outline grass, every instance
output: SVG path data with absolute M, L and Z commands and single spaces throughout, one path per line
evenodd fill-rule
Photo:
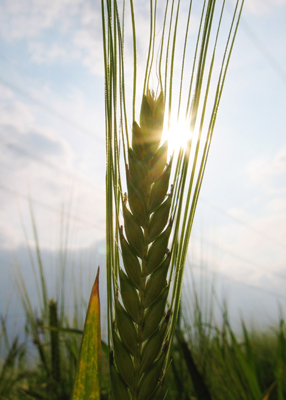
M 15 260 L 14 274 L 24 313 L 26 317 L 25 331 L 27 339 L 24 344 L 18 345 L 16 338 L 10 348 L 7 338 L 5 320 L 2 324 L 2 340 L 8 350 L 8 354 L 3 366 L 2 376 L 4 385 L 7 368 L 5 366 L 8 362 L 11 378 L 11 390 L 7 398 L 63 400 L 69 399 L 73 385 L 80 346 L 84 319 L 86 295 L 82 293 L 82 281 L 76 270 L 72 266 L 74 261 L 67 257 L 67 248 L 60 245 L 55 273 L 53 283 L 48 278 L 47 271 L 52 272 L 45 264 L 38 237 L 38 232 L 31 206 L 31 218 L 34 237 L 34 247 L 27 242 L 27 251 L 30 257 L 32 275 L 28 273 L 29 277 L 33 276 L 33 293 L 28 293 L 25 279 L 21 271 L 21 265 Z M 70 266 L 69 274 L 65 272 L 68 262 Z M 71 284 L 67 284 L 69 277 L 73 277 Z M 61 230 L 68 235 L 68 229 Z M 68 244 L 68 239 L 60 241 Z M 35 293 L 38 299 L 35 305 Z M 13 363 L 10 362 L 13 354 Z M 80 298 L 76 295 L 80 292 Z
M 285 351 L 281 353 L 281 348 L 285 347 L 286 340 L 284 320 L 281 320 L 280 326 L 261 332 L 245 330 L 243 337 L 236 338 L 226 318 L 223 327 L 212 326 L 213 334 L 209 336 L 205 331 L 205 325 L 197 327 L 196 332 L 202 336 L 196 336 L 191 339 L 188 334 L 190 327 L 186 326 L 183 335 L 185 339 L 183 344 L 182 339 L 176 336 L 170 364 L 167 369 L 165 380 L 167 392 L 167 399 L 180 399 L 203 398 L 197 394 L 199 389 L 193 384 L 199 380 L 193 378 L 196 374 L 189 366 L 189 356 L 186 350 L 188 348 L 200 378 L 208 390 L 212 399 L 245 399 L 262 400 L 271 389 L 269 399 L 278 400 L 284 399 L 286 395 L 285 381 L 286 377 L 285 362 Z M 61 399 L 70 398 L 75 369 L 75 364 L 78 354 L 78 346 L 71 346 L 71 336 L 79 337 L 76 333 L 61 332 L 61 339 L 62 353 L 70 355 L 64 357 L 61 367 L 61 393 L 56 389 L 51 378 L 46 370 L 46 364 L 40 354 L 35 358 L 34 363 L 29 366 L 25 366 L 25 344 L 18 344 L 17 339 L 13 339 L 5 359 L 1 364 L 0 371 L 0 381 L 1 399 Z M 103 344 L 102 375 L 102 399 L 108 398 L 109 390 L 109 374 L 107 346 Z M 47 351 L 50 347 L 50 340 L 48 337 L 40 343 Z M 48 363 L 52 357 L 51 353 L 47 358 Z
M 200 394 L 200 390 L 207 390 L 212 400 L 239 400 L 243 399 L 260 400 L 281 400 L 286 398 L 286 333 L 285 322 L 282 316 L 277 326 L 261 331 L 250 329 L 241 321 L 242 334 L 238 336 L 234 333 L 230 325 L 226 305 L 224 311 L 223 323 L 219 325 L 215 323 L 212 310 L 214 306 L 215 286 L 211 289 L 212 295 L 207 295 L 207 290 L 203 291 L 205 298 L 199 294 L 199 288 L 193 286 L 192 299 L 186 298 L 180 314 L 170 362 L 166 368 L 165 385 L 168 400 L 209 398 Z M 6 329 L 6 319 L 2 317 L 0 333 L 0 347 L 6 350 L 6 355 L 0 364 L 0 400 L 54 399 L 59 400 L 69 399 L 71 395 L 83 324 L 84 311 L 80 311 L 77 319 L 71 324 L 71 316 L 63 308 L 63 313 L 56 323 L 50 316 L 50 308 L 55 308 L 56 302 L 49 299 L 47 289 L 47 310 L 43 311 L 41 302 L 31 314 L 27 304 L 30 294 L 23 298 L 23 306 L 27 319 L 27 339 L 22 344 L 16 338 L 9 338 Z M 102 380 L 101 399 L 108 399 L 110 394 L 109 357 L 107 344 L 102 343 Z M 54 327 L 54 329 L 39 329 L 37 315 L 41 315 L 48 327 Z M 34 358 L 29 360 L 29 345 L 32 341 L 36 352 Z M 44 267 L 42 263 L 34 266 L 38 269 Z M 47 284 L 45 273 L 43 279 Z M 61 372 L 56 374 L 58 367 Z M 205 304 L 206 298 L 209 306 Z M 59 355 L 55 355 L 59 349 Z
M 6 351 L 6 357 L 4 360 L 0 360 L 0 399 L 12 399 L 14 387 L 16 383 L 22 380 L 21 372 L 23 368 L 23 360 L 25 353 L 25 347 L 23 344 L 19 344 L 17 336 L 14 338 L 11 344 L 8 336 L 6 328 L 6 322 L 5 318 L 1 318 L 0 342 L 0 346 L 2 353 L 4 350 L 1 345 L 4 344 Z

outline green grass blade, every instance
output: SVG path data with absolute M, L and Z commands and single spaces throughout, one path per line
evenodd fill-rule
M 91 293 L 84 329 L 80 353 L 77 368 L 73 391 L 71 400 L 100 400 L 100 364 L 101 356 L 100 321 L 99 283 L 99 270 L 98 268 L 97 276 Z
M 39 329 L 51 331 L 62 333 L 71 334 L 83 334 L 83 330 L 71 328 L 66 328 L 50 326 L 40 325 L 36 325 Z
M 190 350 L 185 340 L 181 331 L 177 331 L 176 336 L 181 347 L 183 355 L 185 359 L 187 366 L 188 369 L 191 376 L 195 391 L 199 400 L 212 400 L 209 390 L 206 385 L 204 381 L 202 376 L 198 370 L 196 365 L 194 361 Z
M 34 343 L 36 344 L 41 362 L 44 367 L 48 376 L 50 372 L 47 359 L 47 354 L 43 346 L 37 327 L 36 317 L 31 303 L 23 277 L 21 273 L 19 264 L 16 262 L 15 266 L 16 270 L 14 272 L 15 279 L 20 295 L 23 307 L 31 330 L 31 334 L 33 338 Z
M 234 334 L 230 328 L 229 326 L 229 331 L 231 338 L 232 347 L 234 352 L 235 359 L 236 359 L 238 364 L 238 368 L 243 372 L 246 380 L 248 384 L 249 391 L 252 395 L 254 399 L 258 399 L 262 397 L 262 394 L 258 383 L 257 378 L 255 373 L 247 361 L 236 339 Z
M 45 311 L 47 312 L 48 310 L 48 299 L 47 292 L 46 283 L 44 275 L 44 271 L 41 254 L 40 250 L 40 246 L 39 242 L 37 229 L 33 211 L 31 202 L 29 202 L 30 209 L 30 213 L 32 224 L 33 234 L 35 239 L 36 245 L 36 251 L 38 266 L 40 277 L 42 296 L 43 306 Z
M 50 331 L 51 349 L 51 375 L 56 382 L 60 383 L 61 379 L 61 368 L 60 353 L 59 336 L 59 332 L 57 331 Z M 49 304 L 50 318 L 50 326 L 53 327 L 57 328 L 59 324 L 58 320 L 57 303 L 52 300 L 51 299 Z
M 278 333 L 278 337 L 277 360 L 277 368 L 276 372 L 277 382 L 277 386 L 278 400 L 283 400 L 286 390 L 285 378 L 286 374 L 286 335 L 285 322 L 281 317 L 280 324 L 280 325 Z
M 268 389 L 265 395 L 263 396 L 262 400 L 268 400 L 272 392 L 276 386 L 277 385 L 277 381 L 275 381 Z

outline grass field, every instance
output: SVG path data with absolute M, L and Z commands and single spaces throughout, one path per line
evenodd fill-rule
M 282 316 L 276 325 L 262 331 L 251 329 L 241 322 L 242 335 L 237 336 L 230 325 L 226 303 L 223 314 L 223 323 L 219 325 L 214 321 L 212 309 L 214 303 L 211 295 L 208 299 L 208 313 L 204 313 L 196 287 L 194 287 L 191 305 L 184 303 L 179 317 L 175 339 L 172 351 L 172 360 L 169 365 L 164 379 L 167 390 L 167 399 L 254 399 L 252 400 L 273 399 L 281 400 L 286 398 L 286 333 L 285 322 Z M 48 399 L 62 400 L 70 398 L 80 344 L 85 308 L 76 306 L 68 312 L 61 300 L 65 297 L 62 289 L 55 300 L 49 298 L 40 250 L 38 247 L 36 251 L 39 255 L 36 271 L 40 277 L 39 285 L 40 299 L 37 309 L 32 308 L 30 301 L 30 293 L 27 293 L 19 271 L 18 278 L 22 294 L 22 302 L 26 317 L 26 323 L 22 330 L 26 339 L 21 342 L 15 337 L 9 337 L 6 328 L 6 320 L 2 315 L 0 334 L 0 347 L 5 356 L 0 365 L 0 398 L 4 400 Z M 108 354 L 107 345 L 102 341 L 102 399 L 108 399 L 110 386 L 109 379 Z M 82 292 L 78 290 L 78 303 L 81 304 Z M 59 267 L 59 276 L 63 273 Z M 31 342 L 33 347 L 31 358 Z

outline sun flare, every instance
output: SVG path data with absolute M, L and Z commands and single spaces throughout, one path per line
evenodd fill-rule
M 168 128 L 164 128 L 163 136 L 163 140 L 168 140 L 168 142 L 169 154 L 176 153 L 182 148 L 185 148 L 189 139 L 192 137 L 192 134 L 189 127 L 188 121 L 184 120 L 179 121 L 171 122 L 169 129 Z

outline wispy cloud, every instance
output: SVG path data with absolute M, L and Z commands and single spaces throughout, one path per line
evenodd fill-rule
M 285 0 L 247 0 L 244 5 L 245 11 L 249 12 L 252 14 L 256 15 L 260 15 L 273 12 L 277 6 L 285 6 L 286 2 Z
M 252 161 L 248 167 L 249 181 L 250 185 L 256 185 L 260 187 L 264 194 L 271 195 L 286 195 L 286 146 L 276 153 L 274 157 L 264 156 L 261 157 Z
M 46 0 L 40 2 L 36 0 L 16 0 L 12 2 L 8 0 L 2 0 L 0 6 L 0 30 L 3 36 L 9 41 L 23 38 L 36 37 L 44 31 L 52 27 L 57 24 L 60 30 L 65 30 L 69 28 L 69 25 L 66 25 L 64 21 L 71 20 L 66 16 L 73 17 L 78 13 L 83 0 L 64 0 L 53 2 Z
M 2 36 L 7 42 L 14 43 L 21 40 L 25 40 L 30 39 L 27 43 L 28 50 L 32 61 L 38 63 L 45 64 L 49 64 L 61 61 L 67 63 L 74 60 L 81 61 L 91 72 L 102 76 L 103 75 L 100 1 L 95 2 L 79 0 L 63 0 L 55 2 L 31 0 L 16 0 L 12 2 L 7 0 L 0 3 L 0 31 Z
M 60 136 L 56 130 L 42 122 L 37 122 L 31 107 L 21 102 L 17 101 L 12 97 L 9 102 L 0 106 L 0 144 L 1 148 L 0 173 L 1 207 L 0 211 L 1 227 L 1 246 L 12 248 L 19 246 L 24 238 L 21 226 L 19 222 L 21 212 L 24 217 L 25 225 L 31 225 L 28 209 L 28 200 L 30 196 L 35 202 L 37 220 L 42 229 L 40 229 L 42 242 L 46 247 L 51 241 L 51 235 L 55 236 L 55 227 L 59 225 L 61 218 L 61 212 L 63 205 L 70 215 L 70 225 L 76 227 L 77 236 L 75 245 L 86 244 L 104 236 L 104 194 L 92 187 L 92 179 L 90 185 L 86 185 L 89 179 L 83 177 L 82 181 L 73 179 L 73 175 L 79 176 L 78 167 L 82 170 L 88 170 L 89 160 L 81 159 L 64 137 Z M 69 211 L 67 208 L 72 197 L 72 207 Z M 96 201 L 97 207 L 93 207 Z

